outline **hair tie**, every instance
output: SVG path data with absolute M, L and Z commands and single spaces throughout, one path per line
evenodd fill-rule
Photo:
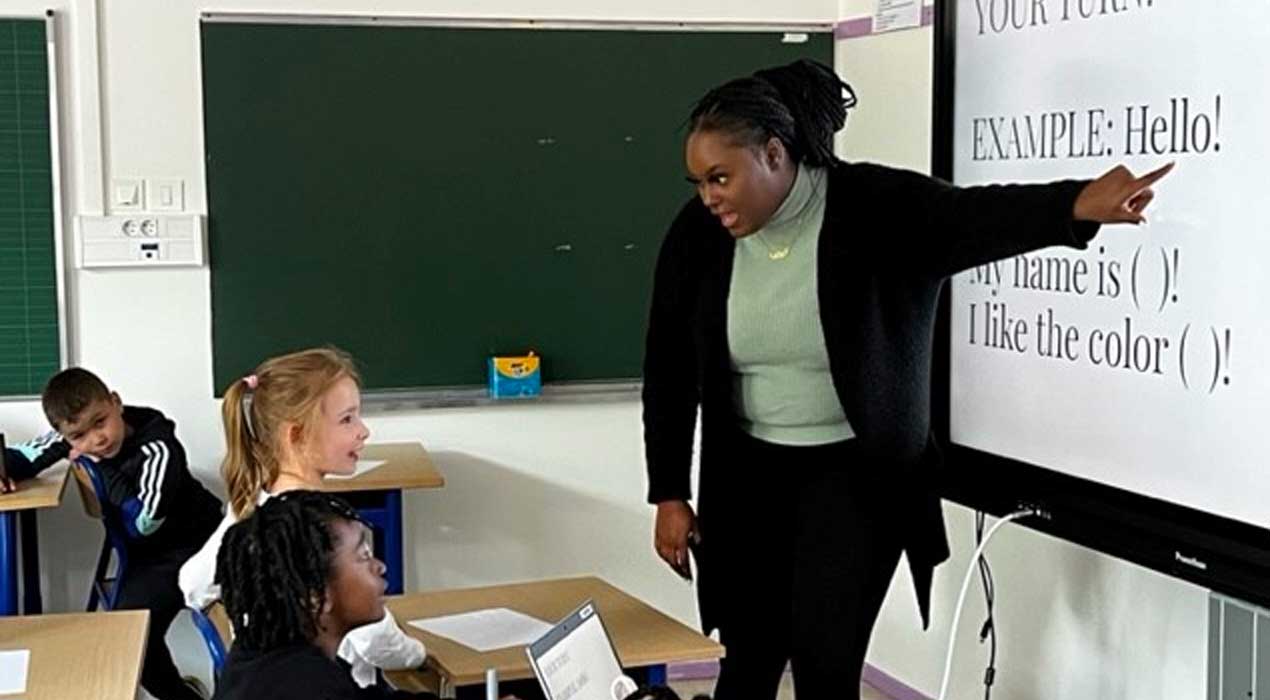
M 251 411 L 254 397 L 254 392 L 258 386 L 259 380 L 257 374 L 252 374 L 245 376 L 242 380 L 249 390 L 243 393 L 240 402 L 240 406 L 243 417 L 248 433 L 253 440 L 256 439 Z

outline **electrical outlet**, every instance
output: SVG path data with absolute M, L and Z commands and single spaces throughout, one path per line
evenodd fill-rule
M 153 241 L 151 242 L 139 242 L 137 250 L 137 259 L 145 261 L 153 261 L 162 259 L 161 246 L 159 241 Z
M 206 256 L 204 218 L 198 215 L 169 215 L 140 213 L 117 216 L 81 216 L 76 218 L 75 258 L 80 268 L 114 267 L 129 267 L 203 266 Z

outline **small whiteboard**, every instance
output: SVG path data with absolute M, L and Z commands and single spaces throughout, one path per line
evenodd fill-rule
M 593 601 L 589 600 L 526 649 L 530 662 L 548 700 L 621 700 L 637 689 L 633 681 L 624 675 L 610 638 Z

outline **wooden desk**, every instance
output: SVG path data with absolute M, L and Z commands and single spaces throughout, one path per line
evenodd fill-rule
M 19 529 L 21 533 L 20 547 L 23 569 L 24 609 L 29 614 L 42 613 L 42 600 L 40 588 L 37 520 L 35 516 L 36 509 L 54 507 L 60 504 L 69 471 L 69 463 L 64 462 L 31 479 L 18 482 L 16 492 L 0 495 L 0 616 L 18 614 L 18 571 Z
M 84 613 L 14 617 L 0 619 L 0 651 L 30 649 L 26 694 L 17 697 L 27 700 L 65 700 L 71 698 L 91 698 L 95 700 L 132 700 L 136 697 L 147 632 L 149 611 L 141 610 L 100 613 Z
M 60 505 L 69 472 L 69 463 L 65 462 L 46 470 L 33 479 L 17 482 L 18 490 L 12 493 L 0 495 L 0 512 L 8 512 L 53 507 Z
M 431 489 L 443 487 L 445 482 L 422 445 L 416 442 L 369 444 L 362 451 L 362 460 L 387 462 L 370 471 L 350 479 L 326 478 L 322 490 L 342 494 L 376 530 L 375 547 L 376 555 L 385 562 L 389 594 L 401 594 L 404 590 L 404 554 L 402 491 L 408 489 Z
M 424 447 L 416 442 L 367 444 L 362 451 L 361 459 L 368 461 L 384 461 L 385 463 L 370 471 L 350 479 L 328 478 L 324 481 L 323 490 L 331 492 L 349 492 L 441 488 L 445 483 L 444 477 L 436 468 Z
M 428 651 L 428 664 L 440 675 L 442 696 L 451 696 L 458 686 L 483 684 L 486 668 L 496 668 L 500 681 L 530 678 L 533 674 L 523 647 L 512 647 L 481 653 L 448 639 L 425 632 L 406 623 L 413 620 L 495 607 L 506 607 L 555 624 L 588 599 L 594 600 L 624 668 L 656 667 L 675 662 L 722 658 L 724 650 L 721 645 L 596 577 L 580 577 L 476 588 L 427 592 L 391 597 L 386 604 L 407 633 L 423 641 Z M 389 675 L 394 684 L 411 685 L 410 672 Z

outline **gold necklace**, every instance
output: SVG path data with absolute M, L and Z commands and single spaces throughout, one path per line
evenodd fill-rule
M 811 208 L 810 199 L 795 216 L 793 222 L 795 236 L 788 244 L 781 246 L 773 246 L 767 239 L 761 231 L 756 232 L 756 236 L 768 251 L 768 259 L 775 261 L 781 261 L 788 257 L 809 212 Z M 819 187 L 819 178 L 815 178 L 811 185 L 813 191 Z
M 793 240 L 787 245 L 778 247 L 772 246 L 768 240 L 764 237 L 763 233 L 758 232 L 757 237 L 768 250 L 768 257 L 770 260 L 777 261 L 785 259 L 789 254 L 793 244 Z

